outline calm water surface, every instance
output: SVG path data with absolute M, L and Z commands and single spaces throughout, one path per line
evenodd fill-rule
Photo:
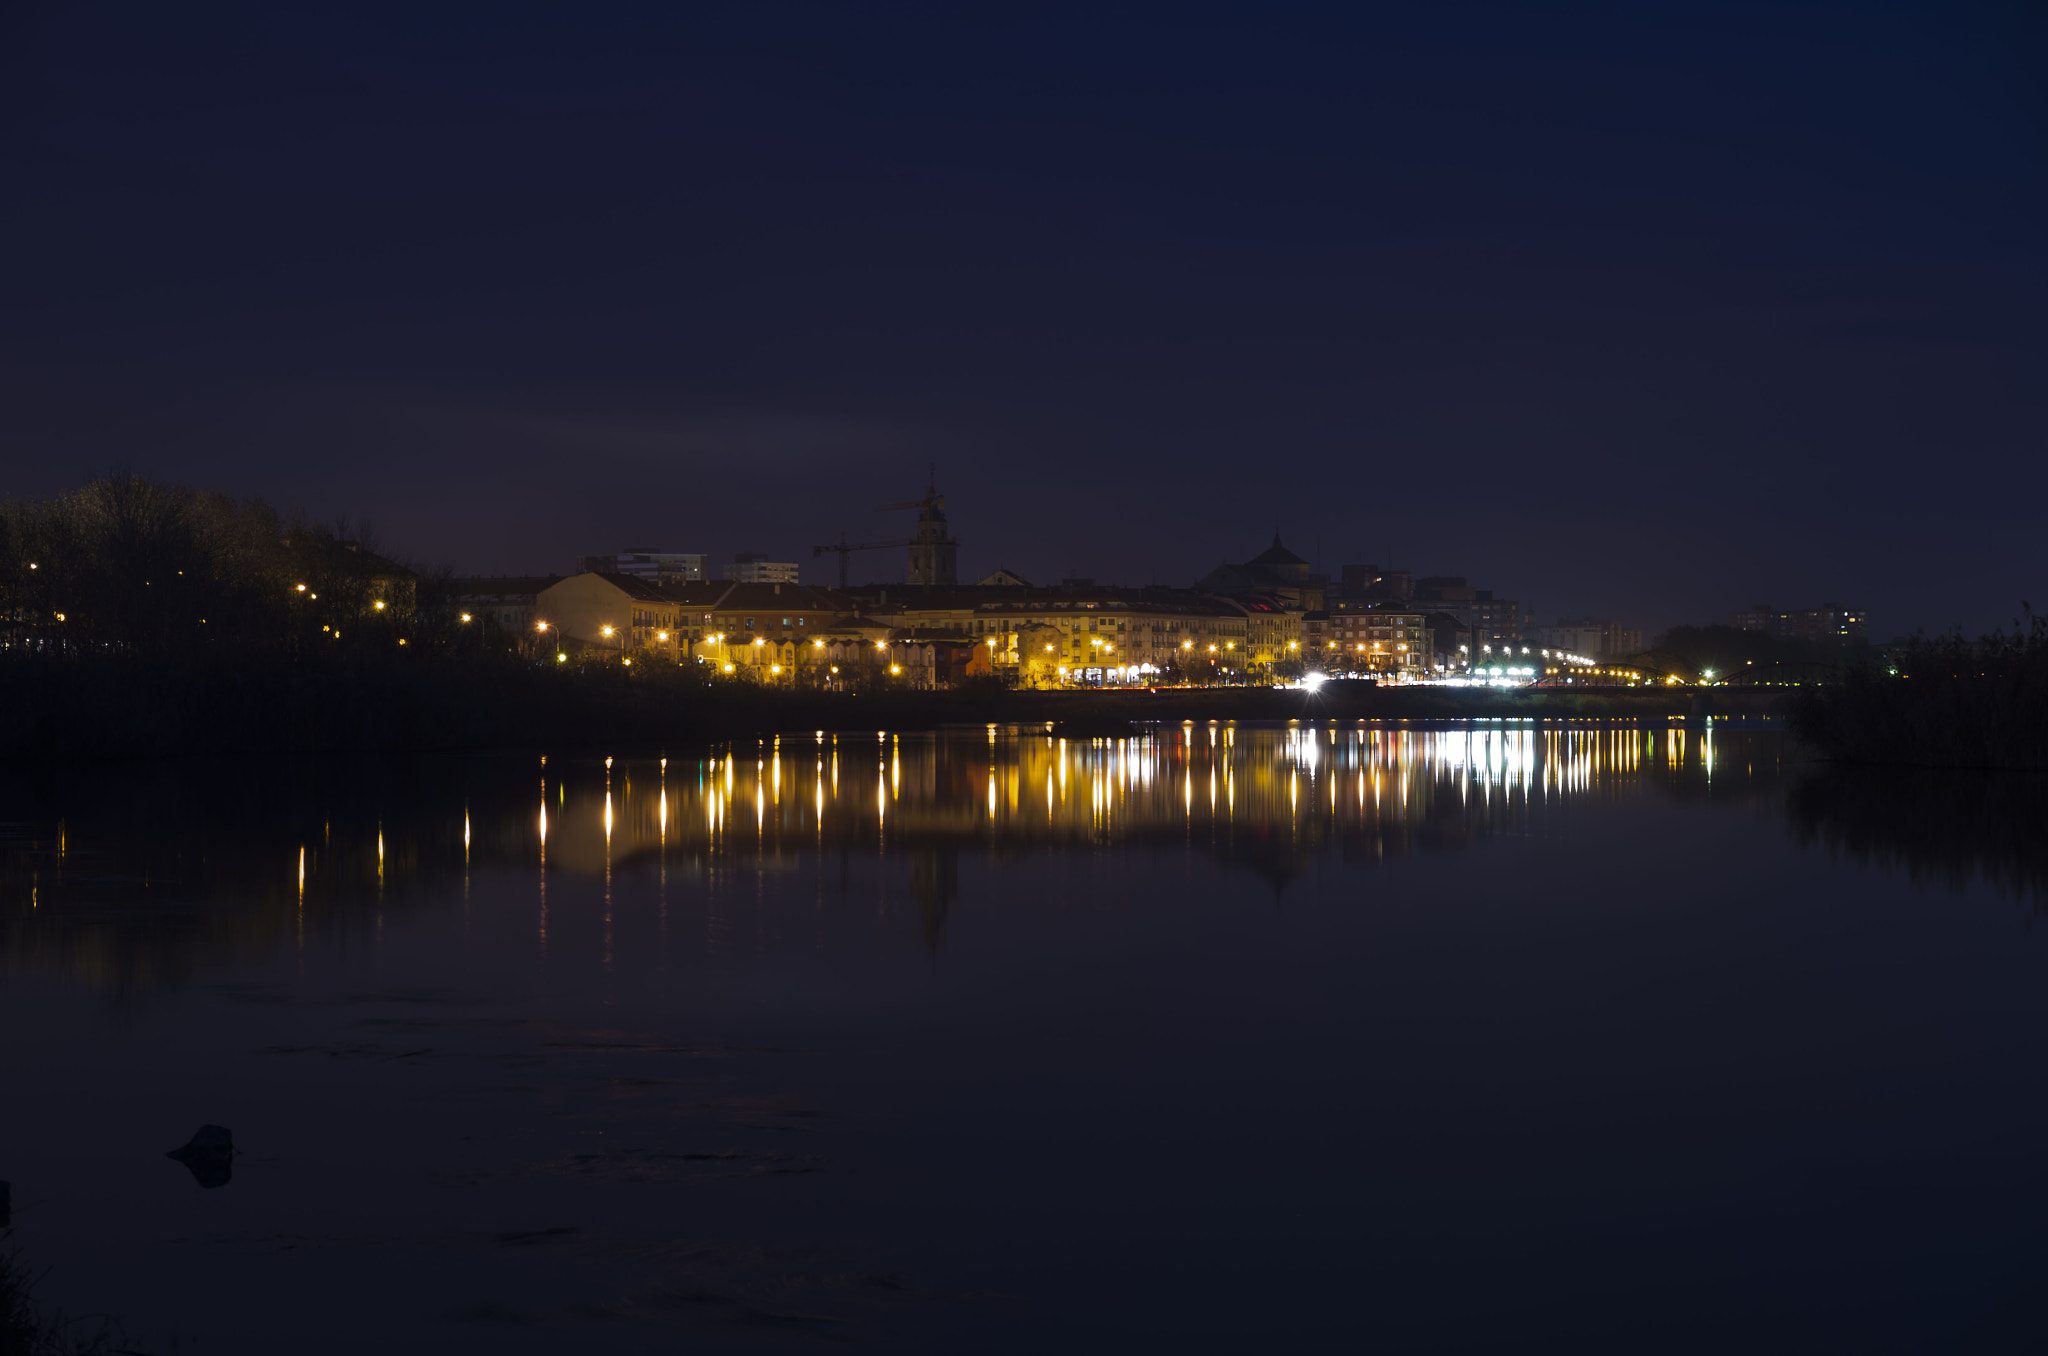
M 1767 729 L 1508 723 L 1455 727 L 1168 727 L 1138 738 L 1065 742 L 1002 730 L 786 738 L 705 758 L 99 767 L 0 776 L 0 1177 L 12 1181 L 15 1243 L 65 1310 L 115 1314 L 140 1348 L 201 1352 L 718 1351 L 861 1345 L 884 1351 L 2023 1349 L 2048 1336 L 2039 1278 L 2048 1219 L 2048 940 L 2034 930 L 2033 800 L 2003 788 L 1958 817 L 1955 786 L 1814 775 Z M 209 1189 L 163 1154 L 210 1121 L 234 1131 L 232 1181 Z

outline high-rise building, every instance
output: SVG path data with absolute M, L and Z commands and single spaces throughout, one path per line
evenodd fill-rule
M 726 579 L 741 583 L 798 584 L 798 565 L 793 562 L 773 562 L 761 553 L 739 553 L 723 572 Z
M 1555 624 L 1530 628 L 1525 634 L 1525 639 L 1541 646 L 1593 658 L 1625 658 L 1642 652 L 1642 631 L 1614 622 L 1588 618 L 1579 620 L 1561 619 Z
M 1414 594 L 1414 580 L 1411 572 L 1384 570 L 1373 564 L 1346 564 L 1341 567 L 1341 582 L 1340 597 L 1358 603 L 1409 600 Z
M 1493 591 L 1471 587 L 1465 577 L 1437 576 L 1414 580 L 1412 600 L 1455 617 L 1483 643 L 1512 643 L 1522 639 L 1523 609 L 1517 600 L 1495 598 Z
M 1735 629 L 1756 631 L 1785 639 L 1868 641 L 1868 615 L 1864 609 L 1843 607 L 1833 604 L 1807 609 L 1776 609 L 1765 603 L 1759 603 L 1746 610 L 1727 613 L 1727 624 Z
M 580 557 L 577 563 L 579 572 L 618 574 L 658 582 L 696 582 L 705 579 L 705 556 L 701 553 L 673 553 L 650 547 L 629 547 L 617 553 Z

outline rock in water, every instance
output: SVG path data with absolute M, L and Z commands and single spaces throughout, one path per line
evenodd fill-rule
M 233 1151 L 231 1132 L 225 1127 L 208 1124 L 200 1127 L 186 1145 L 168 1152 L 165 1156 L 186 1165 L 201 1189 L 210 1189 L 226 1185 L 231 1179 Z

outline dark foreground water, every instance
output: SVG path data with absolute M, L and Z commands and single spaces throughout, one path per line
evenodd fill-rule
M 14 1241 L 58 1306 L 117 1316 L 136 1349 L 206 1353 L 681 1351 L 859 1346 L 890 1351 L 2026 1350 L 2048 1337 L 2048 940 L 2033 927 L 2041 880 L 2039 785 L 1798 769 L 1773 731 L 1490 722 L 1466 728 L 1166 728 L 1147 738 L 1062 742 L 998 731 L 787 739 L 712 759 L 98 767 L 0 776 L 0 1177 L 12 1182 Z M 233 1130 L 232 1181 L 210 1188 L 165 1154 L 209 1121 Z

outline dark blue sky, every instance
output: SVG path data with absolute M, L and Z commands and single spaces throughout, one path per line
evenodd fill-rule
M 2036 4 L 929 6 L 750 2 L 730 5 L 50 5 L 12 10 L 0 38 L 0 463 L 7 493 L 49 492 L 114 466 L 378 521 L 392 549 L 474 570 L 545 570 L 626 542 L 799 557 L 840 531 L 880 539 L 904 525 L 872 507 L 916 494 L 934 460 L 971 569 L 1180 583 L 1283 532 L 1305 556 L 1471 576 L 1552 616 L 1592 612 L 1655 628 L 1754 602 L 1865 604 L 1877 635 L 2008 618 L 2022 597 L 2048 604 L 2041 510 L 2048 479 L 2048 33 Z M 895 552 L 864 558 L 869 577 L 901 576 Z

